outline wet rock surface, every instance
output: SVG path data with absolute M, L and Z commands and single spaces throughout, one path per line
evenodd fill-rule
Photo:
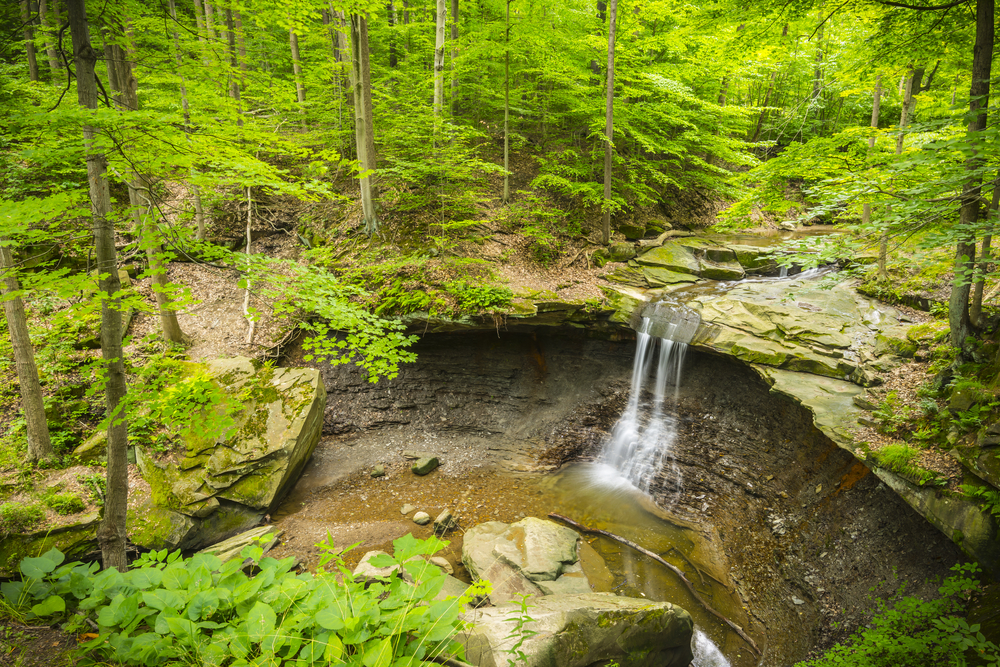
M 330 531 L 339 547 L 364 539 L 364 548 L 391 548 L 391 540 L 409 531 L 420 538 L 431 534 L 433 526 L 417 527 L 399 512 L 404 502 L 433 516 L 452 508 L 464 529 L 493 518 L 512 524 L 522 513 L 543 518 L 556 507 L 554 501 L 534 490 L 542 473 L 568 461 L 596 457 L 625 402 L 635 344 L 583 338 L 569 331 L 548 333 L 452 334 L 425 337 L 419 344 L 420 364 L 403 369 L 396 381 L 367 385 L 346 366 L 321 369 L 331 395 L 326 422 L 329 431 L 344 434 L 323 439 L 305 476 L 277 521 L 291 539 L 277 553 L 316 558 L 312 546 Z M 765 651 L 764 665 L 786 665 L 850 633 L 874 611 L 873 594 L 891 596 L 905 582 L 907 594 L 936 593 L 934 579 L 963 557 L 949 540 L 917 514 L 855 458 L 817 430 L 807 409 L 772 391 L 753 370 L 720 357 L 689 351 L 676 411 L 678 435 L 674 456 L 684 475 L 682 490 L 661 479 L 654 487 L 658 503 L 679 520 L 702 529 L 718 558 L 703 570 L 734 590 L 749 612 L 744 627 Z M 429 477 L 415 477 L 403 453 L 412 450 L 442 456 L 443 465 Z M 720 645 L 735 666 L 756 664 L 740 639 L 731 634 Z M 642 589 L 622 581 L 630 567 L 608 562 L 618 574 L 601 585 L 640 595 Z M 444 556 L 457 563 L 462 533 L 457 530 Z M 373 464 L 384 463 L 387 477 L 373 480 L 367 472 Z M 698 560 L 684 539 L 676 548 Z M 456 567 L 456 577 L 470 579 L 464 567 Z

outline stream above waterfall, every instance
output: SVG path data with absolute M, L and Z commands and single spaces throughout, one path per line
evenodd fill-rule
M 315 544 L 329 533 L 340 547 L 363 542 L 351 558 L 385 547 L 407 531 L 420 538 L 431 533 L 400 514 L 399 507 L 408 502 L 431 514 L 451 508 L 465 529 L 487 520 L 511 521 L 555 512 L 636 541 L 683 570 L 716 607 L 742 626 L 765 652 L 759 664 L 736 635 L 701 613 L 669 572 L 602 538 L 584 537 L 612 571 L 609 581 L 595 583 L 595 589 L 673 601 L 685 607 L 733 665 L 790 665 L 813 649 L 844 637 L 873 610 L 872 592 L 890 594 L 906 581 L 908 594 L 934 591 L 932 580 L 961 558 L 955 546 L 874 477 L 862 464 L 818 432 L 806 410 L 770 390 L 754 371 L 739 363 L 698 351 L 688 351 L 675 406 L 668 409 L 676 427 L 674 457 L 685 483 L 680 491 L 661 478 L 650 483 L 649 494 L 664 510 L 627 489 L 596 489 L 588 482 L 615 425 L 628 404 L 636 342 L 594 339 L 573 330 L 544 329 L 526 333 L 488 332 L 426 335 L 417 344 L 418 361 L 403 368 L 398 378 L 370 385 L 350 366 L 320 367 L 329 393 L 326 432 L 300 484 L 273 518 L 289 537 L 277 555 L 295 554 L 308 564 L 315 561 Z M 401 453 L 407 450 L 428 451 L 440 456 L 442 467 L 427 477 L 414 477 Z M 445 557 L 459 566 L 462 533 L 453 533 Z M 385 465 L 386 477 L 376 479 L 367 474 L 375 464 Z

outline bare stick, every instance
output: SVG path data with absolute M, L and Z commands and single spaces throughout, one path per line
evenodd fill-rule
M 682 580 L 692 597 L 709 613 L 720 619 L 736 632 L 750 647 L 758 657 L 762 654 L 753 640 L 744 632 L 742 628 L 714 609 L 698 594 L 691 583 L 680 569 L 669 563 L 656 554 L 627 539 L 606 531 L 588 528 L 564 516 L 550 512 L 549 517 L 563 522 L 585 533 L 602 535 L 627 546 L 643 554 L 665 566 L 672 571 Z
M 247 336 L 247 344 L 252 345 L 255 333 L 255 318 L 251 313 L 249 308 L 251 292 L 251 286 L 249 276 L 246 279 L 246 286 L 243 309 L 245 317 L 248 321 L 249 326 Z M 253 205 L 251 193 L 251 186 L 247 186 L 247 198 L 248 204 L 246 234 L 246 249 L 248 268 L 249 269 L 251 246 L 252 209 Z

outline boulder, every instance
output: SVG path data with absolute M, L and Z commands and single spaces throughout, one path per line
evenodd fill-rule
M 691 647 L 693 621 L 686 611 L 668 602 L 655 602 L 600 593 L 533 598 L 525 612 L 518 603 L 464 612 L 463 618 L 473 626 L 455 638 L 465 646 L 467 662 L 480 667 L 501 667 L 508 664 L 508 658 L 525 655 L 524 667 L 586 667 L 614 662 L 622 667 L 687 667 L 693 658 Z M 531 617 L 519 632 L 518 625 L 525 616 Z
M 694 248 L 675 241 L 652 249 L 637 257 L 637 263 L 642 266 L 648 266 L 667 269 L 673 272 L 698 276 L 700 269 L 700 264 Z
M 196 430 L 181 434 L 182 455 L 158 459 L 140 448 L 136 463 L 150 487 L 150 496 L 132 512 L 136 520 L 130 523 L 130 539 L 145 548 L 199 548 L 257 525 L 263 515 L 272 511 L 299 477 L 320 438 L 326 395 L 318 370 L 276 368 L 258 364 L 244 357 L 189 364 L 188 372 L 202 374 L 222 390 L 224 401 L 208 410 L 231 410 L 232 422 L 224 433 L 207 435 Z
M 573 530 L 548 521 L 530 517 L 511 525 L 499 522 L 490 522 L 473 527 L 464 535 L 462 556 L 463 562 L 474 579 L 488 579 L 493 585 L 493 591 L 489 596 L 494 605 L 517 599 L 521 595 L 545 595 L 559 593 L 585 593 L 592 589 L 579 561 L 578 536 Z
M 458 523 L 454 516 L 450 510 L 443 510 L 434 521 L 434 530 L 435 534 L 443 535 L 458 527 Z
M 89 437 L 73 451 L 73 456 L 82 463 L 92 463 L 99 462 L 106 459 L 107 443 L 107 429 L 100 429 Z
M 0 577 L 11 578 L 19 576 L 19 564 L 23 558 L 37 556 L 54 547 L 63 553 L 68 561 L 82 559 L 86 554 L 99 548 L 96 538 L 96 532 L 101 519 L 97 511 L 79 517 L 74 523 L 24 534 L 5 534 L 0 542 Z
M 415 475 L 422 476 L 429 474 L 440 465 L 439 461 L 437 457 L 425 457 L 417 460 L 413 465 L 411 469 Z
M 416 512 L 412 518 L 413 522 L 419 525 L 425 525 L 431 522 L 431 517 L 425 512 L 419 511 L 421 512 Z

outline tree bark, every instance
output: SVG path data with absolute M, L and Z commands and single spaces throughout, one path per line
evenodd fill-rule
M 108 427 L 107 470 L 107 491 L 104 509 L 104 517 L 97 534 L 105 567 L 115 567 L 122 571 L 127 570 L 126 543 L 126 516 L 128 491 L 127 468 L 127 426 L 121 410 L 126 391 L 122 344 L 122 325 L 119 299 L 120 283 L 117 269 L 113 227 L 110 217 L 110 196 L 106 177 L 107 165 L 106 157 L 95 144 L 96 129 L 84 124 L 83 129 L 93 223 L 99 290 L 103 293 L 101 319 L 101 343 L 106 375 L 105 390 Z M 91 46 L 84 0 L 66 0 L 75 58 L 79 105 L 94 110 L 98 105 L 95 70 L 98 54 Z
M 194 9 L 194 13 L 199 42 L 204 46 L 206 39 L 206 34 L 205 21 L 204 17 L 205 13 L 202 0 L 193 0 Z M 174 10 L 174 15 L 176 18 L 176 7 Z
M 19 295 L 20 286 L 15 273 L 14 263 L 10 249 L 5 244 L 8 240 L 0 238 L 0 268 L 3 272 L 3 284 L 2 289 L 7 325 L 12 345 L 22 404 L 27 426 L 27 457 L 32 462 L 53 457 L 54 453 L 52 448 L 39 378 L 34 358 L 34 351 L 30 339 L 23 302 Z
M 48 0 L 39 0 L 39 14 L 41 23 L 41 27 L 51 78 L 54 83 L 58 83 L 61 77 L 61 72 L 62 64 L 59 59 L 53 37 L 53 31 L 48 9 Z
M 23 35 L 29 71 L 30 80 L 35 82 L 39 81 L 39 72 L 34 41 L 34 33 L 31 18 L 31 13 L 29 5 L 29 0 L 21 0 L 21 17 L 23 25 Z
M 973 148 L 973 155 L 967 160 L 966 170 L 972 175 L 963 187 L 959 224 L 962 229 L 973 230 L 978 220 L 981 179 L 975 175 L 980 167 L 982 159 L 977 146 L 981 140 L 980 136 L 987 125 L 990 77 L 994 42 L 994 0 L 976 0 L 976 38 L 973 52 L 972 79 L 970 90 L 970 119 L 967 135 Z M 962 349 L 966 338 L 971 332 L 969 305 L 970 284 L 975 257 L 975 233 L 970 233 L 956 245 L 954 275 L 949 303 L 949 318 L 952 346 Z
M 614 66 L 616 21 L 618 0 L 610 0 L 609 7 L 609 25 L 607 78 L 605 144 L 604 177 L 604 208 L 602 224 L 602 242 L 605 246 L 610 244 L 610 229 L 613 159 L 613 111 L 614 89 Z
M 873 130 L 877 130 L 879 122 L 882 87 L 881 86 L 881 75 L 878 75 L 873 95 L 873 108 L 870 122 L 870 126 Z M 886 261 L 887 257 L 888 230 L 883 230 L 880 239 L 878 263 L 878 273 L 881 279 L 887 279 Z M 867 202 L 863 204 L 862 223 L 866 225 L 870 224 L 872 208 L 870 203 Z M 875 148 L 876 138 L 873 132 L 868 141 L 869 151 Z
M 509 112 L 510 108 L 509 97 L 510 70 L 509 66 L 510 60 L 509 42 L 510 34 L 510 4 L 513 0 L 506 0 L 505 35 L 505 79 L 504 118 L 504 182 L 502 200 L 505 204 L 510 202 L 509 176 Z
M 366 233 L 371 235 L 377 232 L 379 227 L 372 191 L 370 173 L 375 167 L 375 157 L 373 145 L 372 132 L 370 76 L 368 65 L 369 54 L 367 28 L 367 20 L 361 14 L 352 14 L 349 19 L 351 34 L 351 60 L 352 84 L 355 112 L 355 128 L 356 148 L 362 174 L 360 185 L 363 215 Z
M 213 6 L 208 2 L 204 2 L 205 20 L 205 29 L 208 40 L 214 42 L 217 37 L 215 27 L 215 14 Z
M 452 114 L 454 114 L 457 97 L 458 83 L 455 67 L 455 61 L 458 55 L 459 21 L 459 0 L 451 0 L 451 32 L 450 37 L 452 46 L 451 51 L 451 76 L 450 101 Z
M 293 26 L 289 31 L 289 38 L 293 69 L 293 74 L 295 85 L 297 102 L 300 108 L 299 112 L 304 114 L 305 94 L 305 90 L 302 78 L 302 71 L 300 59 L 299 44 L 298 37 Z
M 979 256 L 979 271 L 973 290 L 972 303 L 970 307 L 970 322 L 973 327 L 981 327 L 981 321 L 984 285 L 985 285 L 985 276 L 988 270 L 988 265 L 992 259 L 990 250 L 992 234 L 988 234 L 983 238 L 982 249 Z M 995 216 L 1000 206 L 1000 175 L 994 181 L 991 203 L 987 215 Z
M 183 58 L 178 35 L 176 28 L 173 28 L 172 33 L 175 50 L 175 56 L 180 80 L 179 87 L 184 123 L 184 129 L 187 140 L 190 144 L 191 125 L 190 120 L 190 111 L 185 78 L 182 72 Z M 194 203 L 196 231 L 196 239 L 200 241 L 205 239 L 206 233 L 206 224 L 201 194 L 200 187 L 192 183 L 190 187 Z M 168 9 L 175 24 L 177 18 L 175 0 L 168 0 Z M 199 32 L 199 39 L 203 41 L 204 37 Z
M 235 73 L 240 69 L 239 65 L 238 52 L 236 47 L 235 30 L 233 12 L 230 7 L 226 12 L 227 39 L 230 58 L 230 80 L 229 93 L 231 98 L 237 102 L 237 127 L 243 128 L 243 122 L 241 104 L 241 92 L 240 83 Z M 210 6 L 206 2 L 206 7 Z
M 446 0 L 436 0 L 436 25 L 434 59 L 434 105 L 435 127 L 439 122 L 443 107 L 445 43 L 447 13 L 446 12 Z

